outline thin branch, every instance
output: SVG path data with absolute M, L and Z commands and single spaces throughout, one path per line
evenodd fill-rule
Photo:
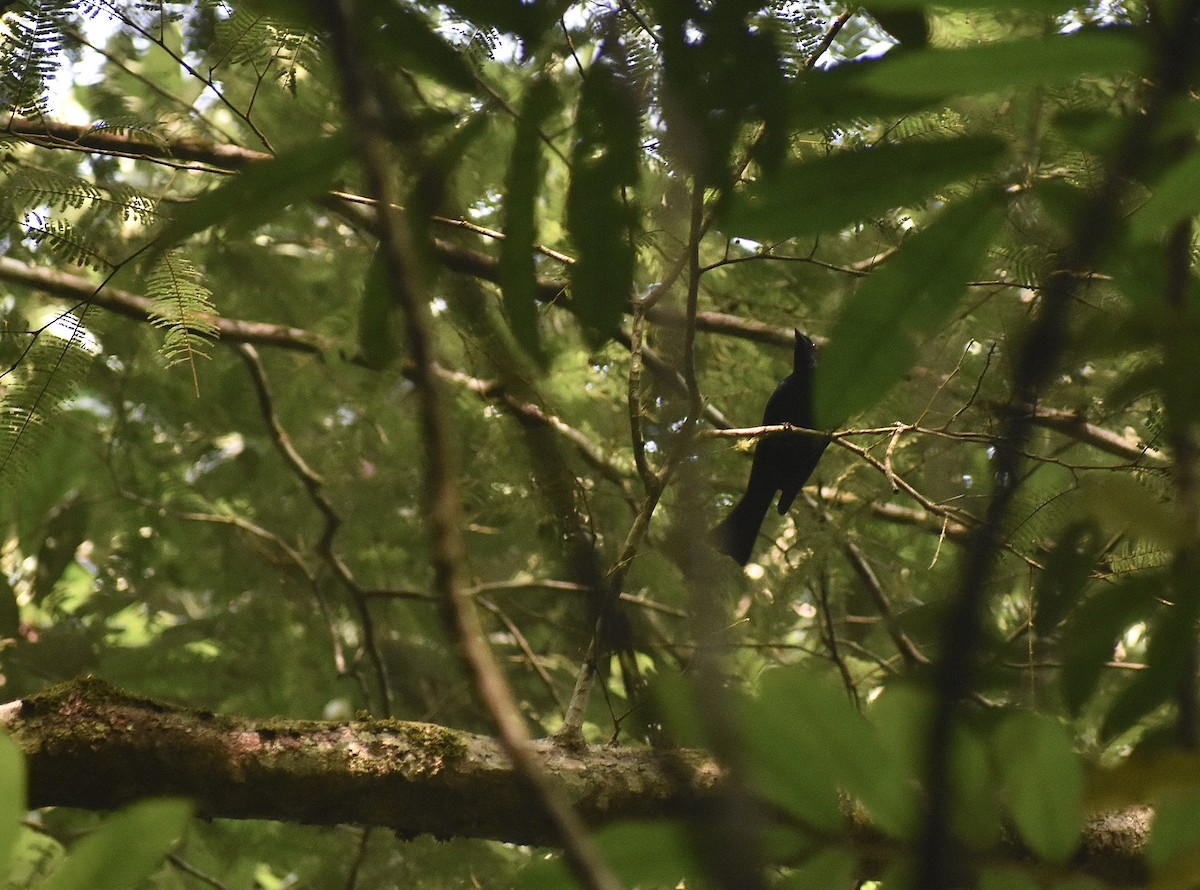
M 372 665 L 380 688 L 383 716 L 390 716 L 394 710 L 394 699 L 386 664 L 378 647 L 373 618 L 361 587 L 342 558 L 334 549 L 334 541 L 342 523 L 342 518 L 324 493 L 325 482 L 297 452 L 278 417 L 265 371 L 253 346 L 242 343 L 234 347 L 248 369 L 269 436 L 288 467 L 300 480 L 310 500 L 324 518 L 324 527 L 316 549 L 347 591 L 355 608 L 363 635 L 363 647 Z

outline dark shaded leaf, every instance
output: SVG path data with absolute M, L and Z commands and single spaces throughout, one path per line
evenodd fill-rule
M 545 361 L 538 338 L 536 300 L 537 293 L 536 266 L 533 253 L 536 236 L 536 204 L 543 171 L 540 153 L 541 125 L 557 104 L 556 92 L 551 80 L 538 78 L 530 85 L 522 103 L 506 180 L 504 238 L 500 247 L 500 282 L 506 312 L 515 337 L 529 355 Z
M 1189 662 L 1189 649 L 1194 644 L 1198 605 L 1195 596 L 1161 610 L 1149 629 L 1146 657 L 1146 669 L 1138 672 L 1118 695 L 1105 716 L 1101 729 L 1101 738 L 1111 739 L 1130 729 L 1140 720 L 1174 697 Z
M 381 370 L 391 365 L 400 352 L 396 324 L 396 304 L 389 283 L 382 249 L 377 248 L 368 267 L 364 280 L 363 294 L 359 312 L 358 337 L 360 354 L 366 366 L 375 370 Z
M 1070 524 L 1063 530 L 1044 564 L 1044 571 L 1038 576 L 1034 594 L 1034 631 L 1040 635 L 1048 635 L 1077 602 L 1106 543 L 1095 523 L 1079 520 Z
M 20 612 L 16 592 L 4 573 L 0 573 L 0 640 L 16 638 L 20 632 Z
M 570 4 L 568 0 L 544 0 L 544 2 L 530 3 L 523 0 L 456 0 L 446 5 L 454 9 L 462 16 L 483 27 L 491 27 L 514 34 L 527 41 L 536 40 L 544 31 L 557 23 L 561 15 Z
M 988 172 L 1005 153 L 1005 145 L 1001 140 L 985 137 L 970 137 L 952 140 L 909 142 L 834 154 L 785 169 L 777 175 L 765 178 L 735 197 L 723 225 L 731 234 L 763 240 L 776 240 L 838 231 L 856 222 L 901 206 L 924 203 L 946 185 Z
M 213 227 L 221 227 L 234 234 L 244 234 L 275 217 L 290 204 L 327 190 L 337 177 L 342 165 L 350 155 L 351 143 L 345 134 L 339 133 L 332 136 L 322 137 L 285 152 L 274 158 L 248 167 L 217 187 L 201 195 L 183 208 L 158 237 L 157 250 L 164 250 L 194 234 Z
M 1075 608 L 1068 617 L 1063 637 L 1063 666 L 1060 678 L 1064 700 L 1070 713 L 1076 716 L 1095 691 L 1105 665 L 1113 656 L 1116 644 L 1130 626 L 1148 617 L 1155 608 L 1155 598 L 1162 594 L 1162 579 L 1148 576 L 1127 578 L 1115 584 L 1103 586 Z
M 37 566 L 33 586 L 33 603 L 40 604 L 51 592 L 66 570 L 74 561 L 77 548 L 87 538 L 91 504 L 75 496 L 70 496 L 52 510 L 47 519 L 44 527 L 45 535 L 37 551 Z
M 375 31 L 373 53 L 378 59 L 395 61 L 402 67 L 427 75 L 454 89 L 470 93 L 475 87 L 474 73 L 462 53 L 450 45 L 431 28 L 425 17 L 396 3 L 386 2 L 377 5 L 382 27 Z
M 576 124 L 577 138 L 572 157 L 572 173 L 567 200 L 567 225 L 577 249 L 577 262 L 571 267 L 571 288 L 580 319 L 590 331 L 590 336 L 602 340 L 612 335 L 630 298 L 633 281 L 635 252 L 630 240 L 634 216 L 622 190 L 637 181 L 639 158 L 639 117 L 637 107 L 617 73 L 606 64 L 598 63 L 592 68 L 584 84 Z
M 1085 76 L 1115 76 L 1137 72 L 1144 68 L 1148 58 L 1145 48 L 1131 29 L 1112 28 L 1102 31 L 1090 31 L 1027 40 L 897 54 L 864 68 L 861 81 L 864 86 L 881 94 L 925 98 L 1014 90 L 1019 88 L 1058 83 L 1072 83 Z
M 815 379 L 815 407 L 818 426 L 831 429 L 878 401 L 911 365 L 920 339 L 941 325 L 953 309 L 999 227 L 1002 218 L 991 197 L 984 194 L 948 208 L 937 220 L 908 240 L 898 253 L 879 271 L 866 280 L 841 312 L 822 355 Z

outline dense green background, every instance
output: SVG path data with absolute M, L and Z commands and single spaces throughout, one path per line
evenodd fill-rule
M 1098 886 L 1067 866 L 1087 809 L 1169 801 L 1148 858 L 1165 886 L 1186 886 L 1196 851 L 1197 773 L 1146 785 L 1135 758 L 1193 749 L 1200 499 L 1195 472 L 1199 342 L 1190 217 L 1200 206 L 1192 102 L 1197 3 L 881 2 L 868 12 L 797 2 L 376 2 L 357 4 L 363 62 L 378 77 L 390 171 L 435 347 L 467 552 L 459 567 L 533 734 L 555 732 L 595 620 L 580 555 L 603 572 L 631 556 L 621 584 L 643 674 L 663 691 L 632 714 L 615 660 L 588 712 L 588 740 L 641 744 L 655 719 L 682 742 L 713 745 L 793 817 L 734 864 L 781 886 L 905 886 L 923 837 L 946 846 L 945 828 L 921 818 L 913 781 L 949 781 L 950 830 L 985 887 Z M 14 122 L 1 146 L 0 344 L 0 699 L 13 700 L 89 672 L 132 692 L 229 714 L 337 719 L 364 712 L 492 732 L 439 608 L 426 531 L 424 428 L 404 328 L 376 242 L 355 132 L 319 4 L 44 2 L 5 4 L 0 93 Z M 405 841 L 364 829 L 196 821 L 148 883 L 158 887 L 502 887 L 537 879 L 539 852 L 470 839 Z M 702 543 L 747 479 L 749 448 L 707 431 L 756 425 L 771 387 L 789 370 L 793 326 L 822 344 L 816 407 L 836 439 L 789 517 L 771 515 L 745 574 Z M 734 885 L 707 843 L 696 858 L 668 825 L 615 837 L 624 875 L 641 886 Z M 153 868 L 187 814 L 169 803 L 91 837 L 134 871 L 69 886 L 127 886 Z M 10 884 L 34 887 L 97 816 L 59 810 L 30 814 L 17 845 Z M 272 432 L 237 337 L 212 338 L 204 314 L 296 328 L 291 342 L 257 345 L 277 426 L 312 472 L 309 487 Z M 21 283 L 30 266 L 82 275 L 100 292 L 95 305 Z M 838 806 L 838 789 L 859 799 L 885 839 L 870 851 L 855 845 Z M 156 326 L 100 308 L 115 289 L 159 299 Z M 945 766 L 928 768 L 929 713 L 957 721 Z M 995 853 L 1004 816 L 1034 855 L 1021 863 Z M 717 652 L 721 683 L 701 680 L 699 717 L 692 710 L 698 653 Z M 961 708 L 943 666 L 957 664 L 970 688 Z M 0 778 L 18 771 L 5 747 Z

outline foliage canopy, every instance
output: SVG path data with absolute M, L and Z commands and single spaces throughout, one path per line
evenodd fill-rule
M 192 2 L 23 0 L 1 4 L 0 238 L 0 681 L 9 700 L 91 673 L 131 692 L 230 715 L 342 720 L 359 713 L 500 734 L 561 824 L 566 857 L 474 839 L 404 841 L 369 830 L 192 820 L 181 801 L 148 801 L 112 817 L 64 858 L 65 839 L 99 821 L 81 810 L 47 810 L 13 828 L 24 797 L 20 755 L 0 736 L 0 869 L 15 886 L 226 886 L 560 886 L 569 879 L 604 887 L 608 866 L 637 886 L 954 887 L 1108 886 L 1130 882 L 1077 856 L 1089 813 L 1154 805 L 1159 817 L 1134 879 L 1189 887 L 1198 826 L 1200 547 L 1200 327 L 1194 273 L 1200 168 L 1195 146 L 1200 2 L 879 1 L 863 11 L 794 0 Z M 729 772 L 728 785 L 694 813 L 603 831 L 598 849 L 521 752 L 521 735 L 561 732 L 580 663 L 596 655 L 598 691 L 582 716 L 586 742 L 702 746 Z M 793 327 L 820 344 L 815 416 L 833 442 L 790 516 L 770 516 L 746 573 L 710 548 L 706 533 L 739 494 L 756 437 L 761 408 L 790 361 Z

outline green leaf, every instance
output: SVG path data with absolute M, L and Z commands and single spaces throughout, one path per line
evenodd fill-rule
M 951 808 L 953 830 L 958 838 L 974 847 L 982 849 L 994 844 L 1001 837 L 1002 827 L 996 805 L 995 783 L 986 746 L 973 726 L 961 725 L 955 730 L 949 761 L 953 789 Z M 915 787 L 927 768 L 929 727 L 933 706 L 933 695 L 926 689 L 904 681 L 892 682 L 872 704 L 868 715 L 883 744 L 901 766 L 902 774 L 911 787 Z
M 819 131 L 827 129 L 841 122 L 871 120 L 894 120 L 920 110 L 930 103 L 926 98 L 888 95 L 866 85 L 865 78 L 874 66 L 885 63 L 877 59 L 837 65 L 830 69 L 811 71 L 795 85 L 791 101 L 791 122 L 799 130 Z
M 7 733 L 0 732 L 0 878 L 8 876 L 15 846 L 21 831 L 21 823 L 27 808 L 26 775 L 23 753 Z
M 696 862 L 686 828 L 683 824 L 673 821 L 656 820 L 626 822 L 606 828 L 597 834 L 596 839 L 605 858 L 629 886 L 676 886 L 682 881 L 690 886 L 699 879 L 701 871 Z
M 400 353 L 396 327 L 396 306 L 385 269 L 383 250 L 377 246 L 364 278 L 363 294 L 359 312 L 358 341 L 361 358 L 366 366 L 374 370 L 382 370 L 391 365 Z
M 1034 594 L 1034 631 L 1043 637 L 1052 631 L 1079 599 L 1105 544 L 1104 539 L 1095 523 L 1088 521 L 1077 521 L 1071 523 L 1063 530 L 1045 562 L 1044 571 L 1038 576 Z
M 948 208 L 938 219 L 909 239 L 887 264 L 865 281 L 843 309 L 822 352 L 815 379 L 814 399 L 818 426 L 828 429 L 836 428 L 853 415 L 874 405 L 911 365 L 921 339 L 939 327 L 950 314 L 999 227 L 1002 218 L 989 195 L 981 195 Z
M 1111 28 L 1103 31 L 1087 31 L 1074 34 L 948 49 L 934 49 L 899 54 L 863 68 L 861 85 L 883 94 L 930 99 L 944 96 L 993 92 L 1058 83 L 1073 83 L 1086 76 L 1113 76 L 1141 70 L 1147 63 L 1147 52 L 1132 29 Z
M 851 795 L 869 811 L 875 826 L 895 837 L 909 837 L 917 824 L 916 800 L 908 774 L 864 718 L 849 702 L 845 692 L 801 670 L 779 670 L 766 677 L 761 695 L 749 704 L 747 740 L 755 754 L 750 760 L 760 775 L 762 789 L 818 828 L 833 829 L 842 822 L 837 802 L 839 790 Z
M 578 252 L 577 261 L 571 268 L 571 290 L 580 320 L 589 330 L 590 336 L 601 341 L 614 334 L 624 309 L 628 306 L 633 283 L 635 254 L 631 241 L 634 217 L 623 190 L 638 179 L 640 126 L 637 106 L 619 77 L 607 64 L 594 64 L 584 84 L 576 124 L 577 138 L 572 157 L 572 172 L 567 201 L 567 225 Z
M 988 849 L 1001 841 L 1004 829 L 997 800 L 996 781 L 986 743 L 973 727 L 961 726 L 955 730 L 949 758 L 952 781 L 951 820 L 953 833 L 967 845 L 980 850 Z
M 350 155 L 351 143 L 347 135 L 339 133 L 331 136 L 322 137 L 287 151 L 274 158 L 254 164 L 185 206 L 159 236 L 156 248 L 161 251 L 201 231 L 214 227 L 222 227 L 231 234 L 238 235 L 246 233 L 276 216 L 290 204 L 327 190 L 336 178 L 342 165 Z
M 818 888 L 833 890 L 852 890 L 859 885 L 859 864 L 856 856 L 847 851 L 832 849 L 819 852 L 790 871 L 779 884 L 773 886 L 803 890 Z
M 1094 693 L 1105 665 L 1113 656 L 1116 644 L 1130 626 L 1151 614 L 1162 591 L 1163 579 L 1150 576 L 1137 576 L 1125 579 L 1115 584 L 1103 586 L 1072 611 L 1063 634 L 1063 666 L 1060 679 L 1064 701 L 1071 714 L 1077 715 Z
M 605 860 L 628 886 L 653 887 L 674 887 L 683 882 L 690 886 L 699 881 L 702 872 L 696 861 L 688 833 L 683 825 L 673 821 L 656 820 L 652 821 L 631 821 L 608 827 L 596 835 L 596 840 Z M 518 887 L 522 890 L 556 890 L 577 885 L 561 856 L 543 860 L 521 871 Z
M 74 846 L 67 858 L 41 886 L 38 890 L 95 890 L 102 887 L 121 888 L 133 887 L 152 873 L 161 863 L 166 854 L 182 835 L 191 816 L 192 806 L 183 800 L 161 799 L 139 802 L 106 819 L 101 827 Z
M 1176 864 L 1185 860 L 1192 868 L 1190 873 L 1195 874 L 1194 868 L 1200 864 L 1200 794 L 1193 793 L 1189 794 L 1176 793 L 1154 802 L 1154 816 L 1149 841 L 1146 847 L 1146 859 L 1155 871 L 1159 871 L 1174 860 Z
M 1040 857 L 1055 863 L 1065 863 L 1077 848 L 1084 820 L 1084 772 L 1081 762 L 1072 749 L 1071 737 L 1060 723 L 1047 717 L 1023 711 L 1008 715 L 996 733 L 994 743 L 1013 821 L 1024 842 Z
M 1151 187 L 1151 196 L 1132 218 L 1129 233 L 1136 241 L 1147 241 L 1160 237 L 1171 227 L 1180 221 L 1200 214 L 1200 153 L 1192 153 L 1168 169 Z
M 537 196 L 543 179 L 543 167 L 540 156 L 541 126 L 557 104 L 556 90 L 549 79 L 537 78 L 530 85 L 522 103 L 506 180 L 504 240 L 500 243 L 500 282 L 506 312 L 516 340 L 530 356 L 538 358 L 544 367 L 545 359 L 538 340 L 536 266 L 533 253 L 537 230 L 536 219 Z
M 977 890 L 1044 890 L 1046 885 L 1014 866 L 996 866 L 984 869 L 980 875 Z
M 796 816 L 807 825 L 819 831 L 840 831 L 844 827 L 838 792 L 840 771 L 833 745 L 813 745 L 813 734 L 804 731 L 810 716 L 821 726 L 837 722 L 845 710 L 834 704 L 831 714 L 811 714 L 800 710 L 798 702 L 783 690 L 765 690 L 760 697 L 746 702 L 746 743 L 749 750 L 748 765 L 763 793 Z
M 784 169 L 778 175 L 765 178 L 734 198 L 724 227 L 732 234 L 763 240 L 774 240 L 839 231 L 856 222 L 901 206 L 923 204 L 947 185 L 989 171 L 1005 153 L 1005 143 L 990 137 L 967 137 L 953 140 L 907 142 L 853 151 L 845 151 Z

